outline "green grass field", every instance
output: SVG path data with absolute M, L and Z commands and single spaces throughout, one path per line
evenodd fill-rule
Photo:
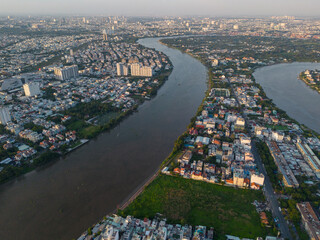
M 109 122 L 110 120 L 115 118 L 120 115 L 120 113 L 114 112 L 109 112 L 107 113 L 106 113 L 102 115 L 97 118 L 97 121 L 99 125 L 103 125 Z
M 224 235 L 229 234 L 241 237 L 254 238 L 260 236 L 266 236 L 267 230 L 261 226 L 259 216 L 254 207 L 251 203 L 255 200 L 263 200 L 263 195 L 261 191 L 238 189 L 198 181 L 163 175 L 161 175 L 150 184 L 141 195 L 124 210 L 118 213 L 122 215 L 132 215 L 141 219 L 145 217 L 152 219 L 156 213 L 161 213 L 167 218 L 168 222 L 194 225 L 203 225 L 215 228 L 217 239 L 225 239 Z
M 99 126 L 96 126 L 92 125 L 94 126 L 89 126 L 85 128 L 80 130 L 79 132 L 79 136 L 81 136 L 83 138 L 90 138 L 94 137 L 98 135 L 98 132 L 99 134 L 101 130 Z
M 272 128 L 270 129 L 277 130 L 288 131 L 289 130 L 287 126 L 275 125 L 266 125 L 267 128 Z

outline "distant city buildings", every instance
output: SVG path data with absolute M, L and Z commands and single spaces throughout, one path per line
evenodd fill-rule
M 0 123 L 4 125 L 5 125 L 9 122 L 11 121 L 11 117 L 9 111 L 6 107 L 1 107 L 0 110 Z
M 39 83 L 33 82 L 29 83 L 27 83 L 23 85 L 23 87 L 25 95 L 26 96 L 30 97 L 39 95 L 41 93 L 39 85 Z
M 4 125 L 7 132 L 0 136 L 2 142 L 11 141 L 2 148 L 7 151 L 13 143 L 17 146 L 10 154 L 10 159 L 5 154 L 0 160 L 0 171 L 9 164 L 17 165 L 26 160 L 38 155 L 36 150 L 28 146 L 23 148 L 22 138 L 32 142 L 35 146 L 54 151 L 58 151 L 63 146 L 67 146 L 77 140 L 77 131 L 67 131 L 65 124 L 72 117 L 67 115 L 55 117 L 55 114 L 74 107 L 81 102 L 105 101 L 121 111 L 125 112 L 140 104 L 134 97 L 138 96 L 149 98 L 151 91 L 159 87 L 159 79 L 151 81 L 147 78 L 131 79 L 114 76 L 118 73 L 120 77 L 130 75 L 130 64 L 138 62 L 145 66 L 150 66 L 156 73 L 163 68 L 171 70 L 171 65 L 167 57 L 162 53 L 158 52 L 153 49 L 145 48 L 136 43 L 118 42 L 123 39 L 119 36 L 115 42 L 113 37 L 107 41 L 101 41 L 101 35 L 92 36 L 85 34 L 77 37 L 71 36 L 58 37 L 53 39 L 45 37 L 28 45 L 20 44 L 14 50 L 19 56 L 18 60 L 25 59 L 21 51 L 33 50 L 36 54 L 62 51 L 66 54 L 56 62 L 40 69 L 38 67 L 19 74 L 20 70 L 16 72 L 10 70 L 10 75 L 7 67 L 4 71 L 4 75 L 0 79 L 1 88 L 0 95 L 0 123 Z M 33 64 L 31 65 L 20 63 L 28 67 L 36 65 L 43 61 L 47 61 L 57 55 L 48 55 L 47 59 L 43 54 L 35 63 L 33 58 L 28 58 L 28 62 Z M 60 123 L 56 124 L 47 118 L 51 116 L 57 118 Z M 52 81 L 52 77 L 65 81 Z M 77 78 L 72 84 L 67 80 Z M 83 44 L 88 44 L 83 48 L 77 48 Z M 9 58 L 7 65 L 12 65 Z M 5 46 L 1 40 L 0 47 Z M 65 62 L 74 64 L 66 66 Z M 80 72 L 78 69 L 78 65 L 82 67 Z M 31 123 L 37 126 L 32 128 Z M 44 91 L 40 92 L 40 86 Z M 4 43 L 9 44 L 10 40 Z M 0 57 L 0 66 L 2 62 Z
M 107 41 L 108 39 L 107 33 L 105 29 L 104 29 L 102 33 L 103 35 L 103 41 Z
M 79 75 L 78 70 L 78 66 L 76 65 L 71 65 L 73 66 L 68 66 L 61 68 L 56 68 L 54 69 L 54 73 L 57 79 L 60 80 L 68 80 L 73 78 L 77 78 Z

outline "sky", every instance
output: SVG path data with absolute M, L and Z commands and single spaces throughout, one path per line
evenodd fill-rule
M 95 15 L 114 16 L 118 15 L 125 16 L 218 16 L 268 16 L 273 15 L 308 16 L 320 17 L 320 0 L 0 0 L 0 15 L 11 15 L 17 14 L 28 15 Z

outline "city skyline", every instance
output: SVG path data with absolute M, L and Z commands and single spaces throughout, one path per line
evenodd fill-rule
M 11 9 L 11 3 L 1 4 L 0 10 L 14 10 L 24 15 L 9 13 L 0 17 L 0 185 L 0 239 L 19 239 L 138 240 L 146 239 L 177 240 L 240 240 L 248 239 L 271 240 L 289 239 L 320 239 L 320 222 L 318 218 L 320 205 L 320 110 L 320 16 L 305 17 L 298 14 L 311 14 L 318 5 L 314 0 L 292 6 L 297 0 L 260 1 L 256 0 L 200 0 L 196 4 L 188 0 L 160 0 L 153 2 L 145 0 L 112 2 L 73 0 L 50 2 L 46 0 L 33 0 L 19 4 L 17 0 L 12 0 L 16 7 Z
M 298 1 L 300 0 L 282 0 L 278 1 L 274 0 L 266 1 L 242 0 L 228 0 L 224 1 L 216 0 L 201 0 L 196 2 L 191 0 L 177 0 L 173 1 L 165 0 L 160 0 L 155 2 L 148 0 L 141 0 L 131 1 L 127 0 L 113 1 L 103 1 L 99 0 L 87 1 L 77 1 L 73 0 L 63 1 L 60 0 L 53 2 L 46 0 L 30 0 L 26 1 L 16 0 L 3 0 L 1 8 L 0 15 L 75 15 L 113 15 L 136 16 L 227 16 L 261 16 L 282 15 L 311 16 L 315 17 L 319 16 L 317 9 L 320 7 L 320 2 L 316 0 Z

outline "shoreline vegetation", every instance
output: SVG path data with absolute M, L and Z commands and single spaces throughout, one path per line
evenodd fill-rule
M 116 127 L 121 122 L 135 112 L 138 111 L 138 107 L 142 105 L 146 100 L 150 100 L 156 96 L 158 91 L 167 80 L 174 68 L 167 70 L 163 70 L 151 78 L 152 80 L 157 79 L 159 84 L 155 87 L 149 90 L 150 98 L 140 97 L 136 99 L 138 103 L 130 109 L 126 111 L 121 111 L 121 109 L 114 112 L 112 107 L 106 106 L 104 106 L 103 100 L 96 101 L 92 101 L 88 103 L 81 103 L 72 108 L 68 109 L 63 113 L 69 114 L 73 118 L 65 123 L 68 130 L 78 130 L 81 138 L 69 146 L 63 146 L 57 151 L 52 151 L 48 150 L 40 152 L 39 156 L 27 162 L 23 162 L 20 166 L 7 165 L 0 173 L 0 185 L 27 173 L 37 169 L 39 167 L 54 161 L 56 161 L 89 142 L 92 139 L 96 138 L 102 133 L 109 131 Z M 101 118 L 107 114 L 113 113 L 113 116 L 106 122 L 102 120 L 102 124 L 95 124 L 89 123 L 91 119 L 87 120 L 81 119 L 82 118 L 81 114 L 77 114 L 77 112 L 84 112 L 95 109 L 103 109 L 107 108 L 104 113 L 96 116 L 93 118 Z M 169 61 L 170 65 L 172 66 L 170 59 Z

